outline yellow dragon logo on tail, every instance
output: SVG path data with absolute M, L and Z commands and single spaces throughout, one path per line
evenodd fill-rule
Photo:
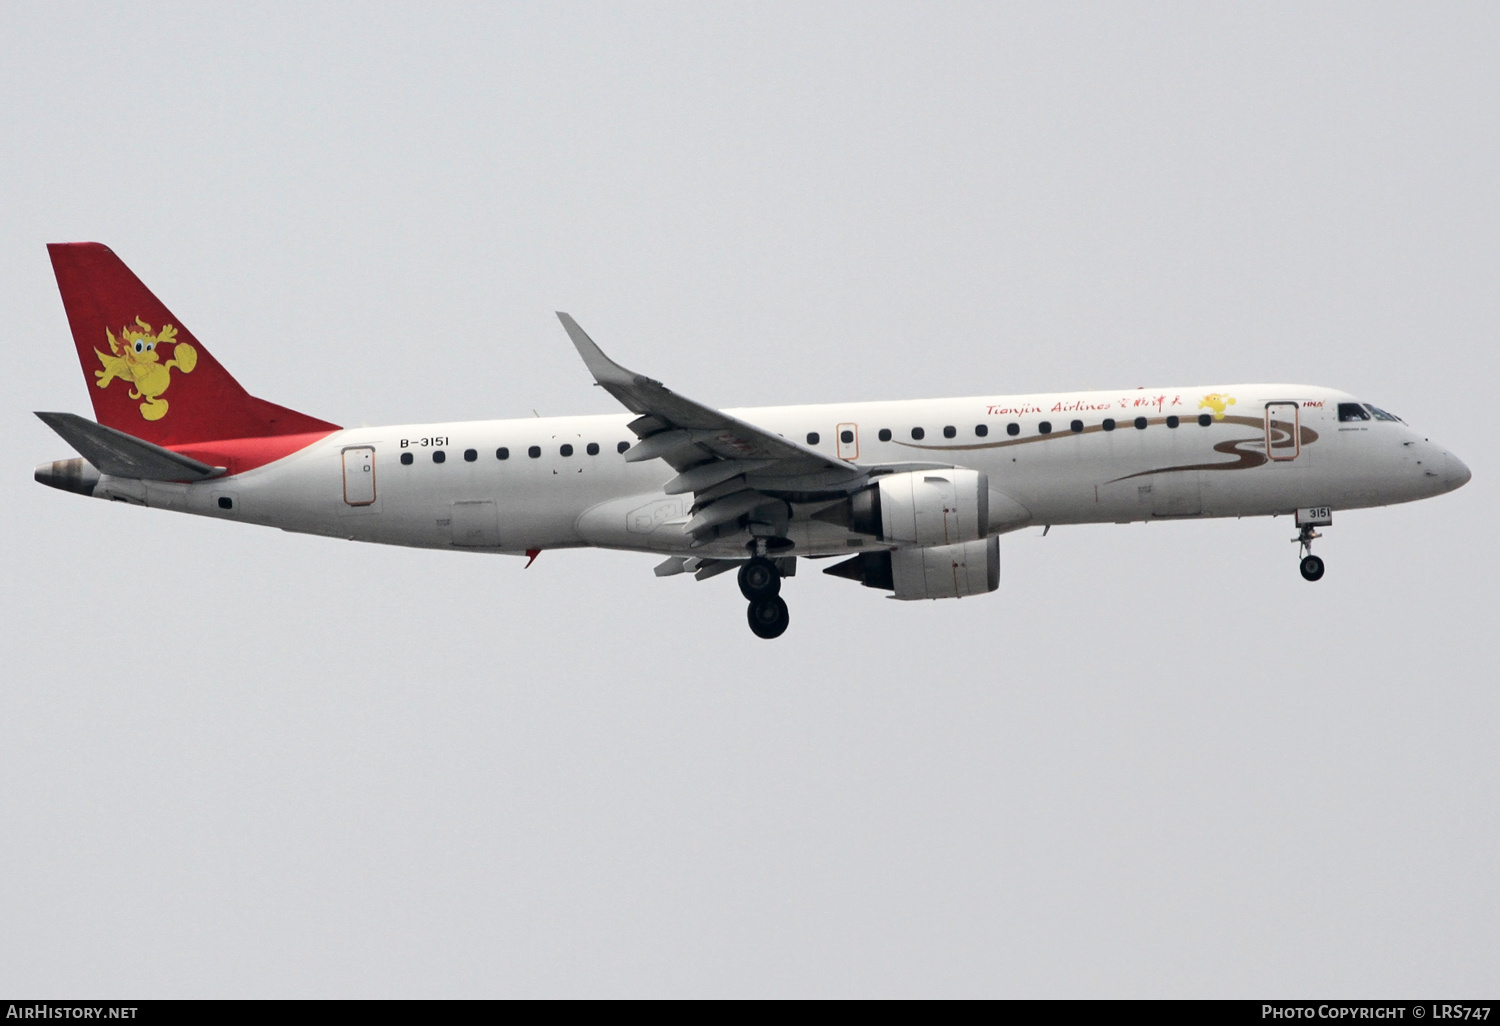
M 172 345 L 178 330 L 168 323 L 158 332 L 138 316 L 135 327 L 123 326 L 119 341 L 107 326 L 106 333 L 112 355 L 94 349 L 104 369 L 94 372 L 98 387 L 104 388 L 117 378 L 131 382 L 130 399 L 145 399 L 140 405 L 141 414 L 148 422 L 162 419 L 168 411 L 168 402 L 160 397 L 170 386 L 170 370 L 175 367 L 185 374 L 192 372 L 197 362 L 197 353 L 193 346 L 184 342 L 175 344 L 172 358 L 161 364 L 157 345 Z
M 1211 408 L 1215 420 L 1223 420 L 1228 406 L 1236 404 L 1234 397 L 1219 393 L 1212 393 L 1202 398 L 1197 409 Z

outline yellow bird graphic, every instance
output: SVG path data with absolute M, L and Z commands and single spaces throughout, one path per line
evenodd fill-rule
M 1221 420 L 1225 417 L 1227 407 L 1236 403 L 1235 398 L 1226 394 L 1212 393 L 1203 397 L 1199 404 L 1198 409 L 1208 408 L 1212 410 L 1214 419 Z
M 171 324 L 164 325 L 159 333 L 138 316 L 135 327 L 123 327 L 119 341 L 108 327 L 106 333 L 112 355 L 95 350 L 104 369 L 93 372 L 99 387 L 104 388 L 117 378 L 131 383 L 130 399 L 145 399 L 140 405 L 141 414 L 148 422 L 162 419 L 168 411 L 168 402 L 160 397 L 170 385 L 170 370 L 175 367 L 184 374 L 192 372 L 197 362 L 197 352 L 189 343 L 177 343 L 173 351 L 173 358 L 161 363 L 157 345 L 172 345 L 178 330 Z

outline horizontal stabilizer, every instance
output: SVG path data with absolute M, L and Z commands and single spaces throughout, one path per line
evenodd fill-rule
M 224 468 L 213 467 L 130 435 L 69 413 L 37 412 L 37 416 L 57 433 L 101 473 L 118 477 L 145 480 L 192 481 L 214 477 L 224 473 Z

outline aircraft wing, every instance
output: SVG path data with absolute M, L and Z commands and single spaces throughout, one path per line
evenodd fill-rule
M 661 458 L 680 473 L 664 487 L 667 494 L 695 493 L 694 514 L 685 528 L 700 543 L 714 537 L 720 525 L 736 523 L 742 515 L 756 520 L 758 511 L 774 504 L 784 508 L 784 499 L 799 496 L 841 494 L 865 482 L 869 469 L 839 460 L 673 392 L 658 381 L 626 369 L 607 357 L 569 314 L 558 312 L 558 317 L 597 383 L 639 416 L 628 425 L 640 440 L 624 454 L 629 463 Z

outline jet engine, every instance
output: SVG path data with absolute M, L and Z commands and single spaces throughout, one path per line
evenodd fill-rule
M 873 536 L 880 541 L 919 546 L 945 546 L 982 539 L 986 535 L 989 522 L 989 492 L 987 476 L 974 470 L 953 468 L 884 475 L 833 509 L 818 514 L 815 518 L 848 526 L 852 532 Z
M 904 600 L 934 599 L 977 595 L 997 590 L 1000 578 L 999 538 L 993 536 L 951 545 L 910 546 L 888 551 L 862 553 L 823 572 L 856 580 L 869 587 L 892 591 L 894 598 Z

